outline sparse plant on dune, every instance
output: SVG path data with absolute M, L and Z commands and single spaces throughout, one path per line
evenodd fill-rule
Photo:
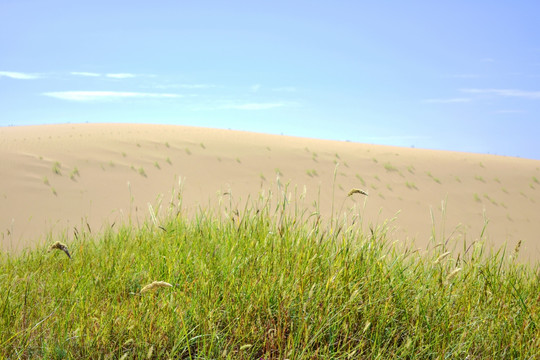
M 161 169 L 161 168 L 158 162 L 156 161 L 155 160 L 154 165 L 157 169 Z
M 362 186 L 365 186 L 366 184 L 365 180 L 358 174 L 356 174 L 355 177 L 361 182 Z
M 411 189 L 418 190 L 417 185 L 416 187 L 415 183 L 407 181 L 406 182 L 405 184 L 407 188 Z
M 170 165 L 172 165 L 172 162 L 168 156 L 166 159 L 166 162 Z
M 201 142 L 200 145 L 202 149 L 206 149 L 206 148 L 205 144 Z
M 476 177 L 475 175 L 475 180 L 485 183 L 485 181 L 482 176 L 477 175 Z
M 147 175 L 143 167 L 140 167 L 138 170 L 138 172 L 141 176 L 146 177 L 147 177 Z
M 61 175 L 61 166 L 60 162 L 56 161 L 53 165 L 52 169 L 53 173 L 57 175 Z
M 192 153 L 190 149 L 189 148 L 185 148 L 185 151 L 187 155 L 191 155 Z
M 398 171 L 398 169 L 390 163 L 388 162 L 389 163 L 385 163 L 384 166 L 385 170 L 389 172 L 394 172 Z
M 44 184 L 48 186 L 50 185 L 48 178 L 45 176 L 43 179 Z

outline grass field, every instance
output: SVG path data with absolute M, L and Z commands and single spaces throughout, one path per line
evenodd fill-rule
M 274 194 L 265 193 L 239 210 L 229 195 L 223 195 L 220 209 L 202 210 L 195 216 L 186 217 L 179 202 L 171 206 L 169 216 L 157 218 L 152 208 L 150 220 L 142 225 L 113 228 L 104 234 L 93 234 L 87 229 L 78 229 L 76 239 L 67 243 L 72 259 L 61 251 L 40 248 L 15 256 L 3 254 L 0 260 L 0 358 L 185 359 L 508 359 L 534 359 L 540 357 L 540 285 L 538 269 L 513 260 L 520 248 L 488 253 L 482 241 L 465 245 L 459 254 L 435 238 L 428 252 L 398 249 L 389 236 L 387 224 L 365 224 L 362 219 L 361 194 L 347 217 L 323 222 L 317 214 L 301 211 L 301 195 L 289 202 L 284 188 Z M 155 281 L 163 281 L 170 285 L 142 292 L 143 287 Z

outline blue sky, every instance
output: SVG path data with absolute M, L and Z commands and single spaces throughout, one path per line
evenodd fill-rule
M 104 1 L 0 0 L 0 126 L 60 123 L 106 122 L 175 124 L 222 128 L 400 146 L 486 153 L 540 159 L 540 20 L 540 2 L 536 1 L 324 1 Z

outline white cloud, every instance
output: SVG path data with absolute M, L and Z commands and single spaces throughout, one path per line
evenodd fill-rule
M 540 99 L 540 91 L 532 91 L 512 89 L 476 89 L 461 89 L 462 92 L 474 94 L 481 94 L 496 95 L 506 97 L 516 97 L 532 99 Z
M 236 104 L 226 105 L 221 108 L 227 109 L 244 110 L 264 110 L 276 108 L 286 106 L 286 104 L 284 103 L 247 103 L 243 104 Z
M 95 77 L 99 77 L 102 75 L 98 73 L 88 72 L 72 72 L 69 74 L 78 76 Z
M 426 99 L 421 102 L 428 103 L 439 103 L 443 104 L 454 103 L 466 103 L 471 101 L 471 99 L 467 98 L 436 98 L 432 99 Z
M 119 79 L 133 78 L 137 76 L 137 75 L 129 73 L 109 73 L 105 75 L 107 76 L 106 77 L 112 78 Z
M 97 101 L 118 100 L 132 98 L 179 98 L 183 95 L 164 93 L 152 93 L 130 92 L 100 91 L 66 91 L 62 92 L 49 92 L 43 93 L 43 95 L 59 99 L 73 101 L 88 102 Z
M 6 77 L 14 79 L 24 80 L 35 79 L 40 78 L 40 76 L 33 74 L 17 72 L 1 71 L 0 72 L 0 77 Z
M 252 92 L 258 92 L 260 90 L 261 86 L 260 84 L 254 84 L 256 85 L 252 85 L 250 89 L 251 89 Z

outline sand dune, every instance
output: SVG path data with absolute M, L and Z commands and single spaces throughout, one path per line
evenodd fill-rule
M 115 223 L 148 216 L 148 203 L 156 207 L 161 193 L 163 208 L 170 201 L 171 190 L 182 179 L 184 208 L 193 214 L 199 206 L 215 206 L 224 193 L 231 193 L 234 202 L 240 203 L 264 190 L 276 191 L 276 176 L 282 184 L 289 183 L 288 192 L 306 193 L 304 205 L 311 212 L 313 202 L 319 198 L 321 213 L 326 217 L 330 216 L 333 201 L 335 211 L 345 211 L 355 206 L 362 213 L 364 224 L 379 224 L 393 217 L 391 237 L 403 241 L 415 241 L 415 246 L 425 247 L 432 235 L 432 212 L 437 240 L 448 239 L 450 243 L 461 244 L 464 238 L 469 242 L 479 238 L 485 219 L 490 220 L 486 231 L 487 241 L 494 246 L 505 244 L 512 248 L 522 239 L 522 259 L 540 260 L 540 161 L 498 156 L 392 147 L 259 134 L 234 131 L 175 126 L 113 124 L 42 125 L 38 126 L 0 128 L 0 240 L 2 250 L 16 252 L 46 239 L 46 234 L 64 234 L 71 239 L 75 228 L 89 227 L 95 232 Z M 369 197 L 346 197 L 352 187 L 368 190 Z

